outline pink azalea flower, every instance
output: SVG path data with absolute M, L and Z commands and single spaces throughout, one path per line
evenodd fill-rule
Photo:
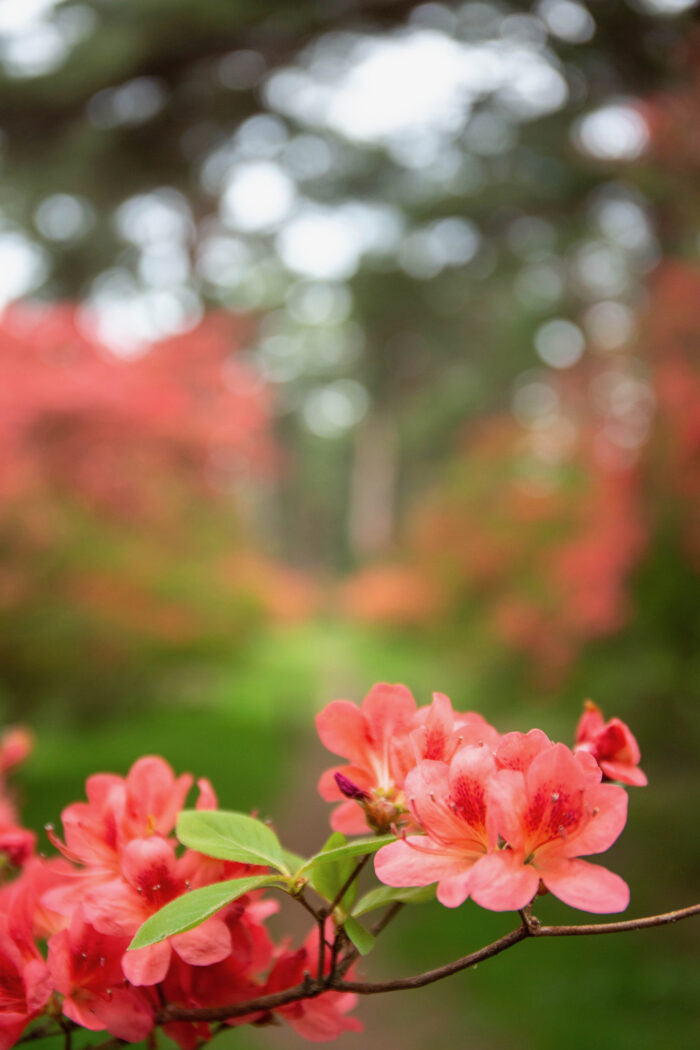
M 625 910 L 629 900 L 629 888 L 620 877 L 604 868 L 578 858 L 606 850 L 617 839 L 627 819 L 627 793 L 620 787 L 600 784 L 601 772 L 589 754 L 574 755 L 564 744 L 545 745 L 541 738 L 510 733 L 503 746 L 505 756 L 512 758 L 520 738 L 525 758 L 521 768 L 501 768 L 490 781 L 488 793 L 489 817 L 505 848 L 492 850 L 472 876 L 471 891 L 474 901 L 495 911 L 521 909 L 536 895 L 541 883 L 564 902 L 582 910 L 603 913 Z
M 326 801 L 346 800 L 332 813 L 331 824 L 334 830 L 354 835 L 366 832 L 368 822 L 378 830 L 386 830 L 399 818 L 405 807 L 402 789 L 406 773 L 416 763 L 409 736 L 415 725 L 416 705 L 413 696 L 405 686 L 380 683 L 374 686 L 359 708 L 354 703 L 344 700 L 333 701 L 317 716 L 316 723 L 321 741 L 332 752 L 348 759 L 350 764 L 327 770 L 319 781 L 319 792 Z M 351 799 L 361 799 L 363 807 Z
M 72 881 L 47 893 L 44 903 L 53 910 L 69 916 L 91 890 L 121 876 L 122 853 L 131 841 L 151 836 L 166 837 L 171 833 L 192 783 L 191 774 L 185 774 L 177 778 L 168 763 L 156 756 L 145 756 L 134 763 L 126 778 L 111 774 L 92 775 L 86 782 L 87 801 L 74 803 L 65 808 L 62 814 L 65 841 L 61 843 L 51 827 L 46 827 L 50 840 L 68 860 L 80 866 L 74 873 Z M 207 805 L 216 800 L 209 782 L 202 780 L 200 784 L 200 801 Z
M 20 875 L 11 886 L 15 896 L 14 907 L 21 906 L 31 915 L 34 937 L 40 940 L 45 940 L 69 924 L 69 918 L 46 907 L 44 897 L 50 889 L 72 883 L 74 871 L 71 865 L 62 857 L 47 858 L 34 855 L 24 867 Z
M 447 907 L 456 907 L 470 896 L 473 879 L 495 844 L 495 836 L 487 805 L 489 783 L 497 771 L 495 760 L 489 747 L 482 745 L 465 747 L 456 752 L 450 764 L 428 760 L 423 761 L 406 777 L 406 792 L 412 815 L 426 834 L 408 836 L 377 851 L 374 867 L 379 879 L 390 886 L 422 886 L 438 882 L 437 897 Z
M 34 739 L 30 730 L 21 726 L 14 726 L 4 730 L 0 736 L 0 775 L 2 776 L 22 763 L 32 751 Z
M 144 1039 L 154 1027 L 153 1009 L 143 993 L 128 985 L 122 973 L 121 958 L 129 939 L 100 934 L 86 922 L 80 907 L 74 914 L 69 928 L 58 932 L 49 942 L 48 964 L 55 989 L 63 995 L 63 1013 L 78 1024 L 92 1031 L 107 1031 L 118 1039 L 134 1042 Z
M 608 779 L 636 786 L 645 786 L 648 778 L 639 767 L 640 749 L 634 736 L 627 725 L 616 717 L 604 723 L 601 709 L 588 699 L 584 705 L 584 710 L 577 727 L 574 751 L 586 751 L 593 755 Z
M 176 778 L 170 765 L 159 756 L 145 756 L 136 761 L 126 776 L 124 805 L 119 828 L 122 838 L 126 841 L 136 838 L 142 838 L 155 833 L 166 836 L 173 831 L 178 814 L 182 809 L 193 781 L 191 774 L 184 774 Z
M 119 838 L 118 825 L 124 806 L 124 778 L 111 774 L 95 774 L 86 780 L 87 801 L 73 803 L 62 811 L 62 821 L 65 841 L 59 840 L 50 824 L 46 829 L 50 842 L 72 863 L 81 865 L 83 870 L 76 870 L 71 883 L 48 891 L 44 903 L 51 909 L 66 915 L 71 915 L 89 886 L 115 877 L 119 872 Z
M 552 742 L 541 729 L 533 729 L 527 733 L 513 732 L 503 735 L 495 752 L 496 763 L 499 769 L 509 769 L 524 772 L 530 765 L 535 757 L 541 752 L 551 748 Z
M 431 705 L 418 710 L 416 718 L 422 724 L 410 734 L 415 754 L 416 762 L 427 759 L 449 763 L 456 751 L 465 746 L 485 744 L 492 748 L 497 746 L 500 734 L 477 712 L 455 713 L 450 700 L 445 694 L 435 692 L 433 696 Z
M 33 832 L 18 825 L 9 825 L 0 823 L 0 854 L 4 854 L 9 864 L 16 868 L 22 867 L 33 856 L 36 844 L 36 836 Z
M 85 894 L 84 907 L 86 917 L 99 933 L 132 937 L 147 918 L 186 890 L 186 883 L 180 872 L 172 844 L 157 836 L 145 839 L 134 839 L 124 848 L 121 858 L 121 877 L 101 885 Z M 192 965 L 206 965 L 223 960 L 231 952 L 231 937 L 227 926 L 220 913 L 194 929 L 147 947 L 125 953 L 122 958 L 122 967 L 125 975 L 133 985 L 151 985 L 162 981 L 168 969 L 173 949 L 186 962 Z
M 46 966 L 38 955 L 30 959 L 26 958 L 7 931 L 7 920 L 0 916 L 0 987 L 2 991 L 0 998 L 0 1050 L 7 1050 L 16 1043 L 25 1027 L 40 1011 L 48 1000 L 51 992 L 51 985 Z
M 33 937 L 31 912 L 28 906 L 28 901 L 17 894 L 14 888 L 3 902 L 7 907 L 7 913 L 0 916 L 0 1050 L 7 1050 L 15 1044 L 27 1024 L 40 1013 L 50 996 L 52 988 L 48 968 L 35 945 Z
M 374 686 L 359 708 L 347 700 L 332 701 L 317 717 L 316 722 L 321 741 L 328 749 L 349 759 L 350 764 L 329 769 L 320 778 L 319 792 L 328 801 L 347 799 L 333 813 L 330 826 L 349 835 L 366 832 L 368 826 L 378 832 L 385 832 L 397 824 L 405 824 L 409 819 L 403 787 L 407 774 L 422 759 L 449 761 L 460 747 L 483 743 L 495 748 L 499 739 L 497 731 L 476 713 L 454 713 L 448 696 L 434 692 L 431 705 L 416 710 L 415 700 L 405 686 L 380 684 Z

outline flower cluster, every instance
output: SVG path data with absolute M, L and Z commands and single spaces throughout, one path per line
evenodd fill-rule
M 455 713 L 447 696 L 435 694 L 430 707 L 418 708 L 405 686 L 376 685 L 359 708 L 346 700 L 333 701 L 316 719 L 321 740 L 330 750 L 349 759 L 350 764 L 329 770 L 320 778 L 320 794 L 327 800 L 345 799 L 332 815 L 331 825 L 338 830 L 358 832 L 367 824 L 376 831 L 401 830 L 401 839 L 380 849 L 375 858 L 377 878 L 391 887 L 414 887 L 437 883 L 437 900 L 451 908 L 471 898 L 482 906 L 496 911 L 524 909 L 539 892 L 549 891 L 572 907 L 607 914 L 625 909 L 630 891 L 620 876 L 579 858 L 604 851 L 617 839 L 627 820 L 627 794 L 621 787 L 602 782 L 604 777 L 633 784 L 646 783 L 639 766 L 639 749 L 629 729 L 618 718 L 604 724 L 600 710 L 589 704 L 579 724 L 575 749 L 551 741 L 540 729 L 501 735 L 477 713 Z
M 74 1025 L 127 1042 L 143 1041 L 158 1025 L 184 1050 L 196 1050 L 216 1033 L 213 1024 L 264 1024 L 281 1018 L 309 1041 L 325 1041 L 362 1027 L 350 1014 L 358 993 L 405 986 L 357 983 L 352 972 L 358 955 L 370 950 L 388 912 L 371 933 L 357 918 L 402 898 L 406 887 L 437 886 L 437 899 L 452 908 L 468 899 L 495 911 L 526 909 L 538 894 L 549 891 L 571 906 L 594 912 L 615 912 L 628 906 L 629 888 L 618 875 L 581 858 L 607 850 L 626 822 L 627 794 L 609 780 L 643 785 L 637 741 L 620 719 L 605 721 L 598 707 L 587 701 L 572 750 L 538 730 L 501 734 L 479 714 L 455 712 L 447 695 L 435 693 L 431 705 L 419 708 L 406 686 L 377 684 L 359 707 L 345 700 L 334 700 L 316 718 L 323 744 L 349 761 L 324 773 L 320 786 L 323 797 L 340 802 L 331 819 L 335 832 L 321 850 L 306 860 L 284 849 L 272 828 L 248 814 L 220 812 L 209 780 L 197 780 L 195 810 L 182 812 L 195 778 L 176 775 L 164 759 L 149 755 L 138 760 L 125 777 L 100 772 L 87 779 L 85 801 L 71 803 L 62 812 L 62 833 L 46 828 L 59 854 L 48 859 L 36 853 L 36 836 L 21 825 L 5 777 L 30 752 L 31 736 L 13 729 L 0 738 L 0 1050 L 10 1050 L 33 1020 L 68 1031 Z M 272 887 L 301 904 L 316 923 L 303 945 L 295 950 L 287 938 L 276 944 L 264 924 L 278 904 L 264 894 Z M 356 901 L 358 876 L 373 853 L 381 886 Z M 495 946 L 499 952 L 536 929 L 526 923 Z M 344 833 L 366 833 L 350 843 Z
M 153 1030 L 160 1006 L 211 1007 L 246 1001 L 293 986 L 317 962 L 318 931 L 296 951 L 285 941 L 275 946 L 263 922 L 278 906 L 258 889 L 237 899 L 197 927 L 135 951 L 127 951 L 130 940 L 145 920 L 186 891 L 268 870 L 262 867 L 215 859 L 178 847 L 172 832 L 194 779 L 188 774 L 177 777 L 163 758 L 148 756 L 136 761 L 126 777 L 100 773 L 87 779 L 85 801 L 71 804 L 62 813 L 63 840 L 50 828 L 49 836 L 62 855 L 48 860 L 35 854 L 35 836 L 16 824 L 16 815 L 5 792 L 0 792 L 0 848 L 5 870 L 16 875 L 0 888 L 0 1050 L 12 1047 L 30 1021 L 42 1013 L 63 1016 L 76 1024 L 130 1042 L 141 1041 Z M 358 1020 L 345 1016 L 356 1000 L 354 995 L 331 992 L 280 1008 L 277 1013 L 305 1038 L 319 1042 L 360 1027 Z M 185 1050 L 192 1050 L 213 1034 L 209 1023 L 175 1021 L 162 1027 Z M 29 739 L 17 730 L 0 745 L 0 771 L 15 765 L 28 751 Z M 208 780 L 198 781 L 197 809 L 216 809 L 216 797 Z M 264 1023 L 273 1019 L 270 1011 L 256 1011 L 227 1023 Z M 38 948 L 43 941 L 47 944 L 46 957 Z

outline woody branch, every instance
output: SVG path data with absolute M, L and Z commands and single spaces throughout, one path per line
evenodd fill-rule
M 159 1024 L 175 1021 L 224 1021 L 252 1013 L 263 1012 L 297 1001 L 314 998 L 326 991 L 332 990 L 367 995 L 420 988 L 472 967 L 513 947 L 522 941 L 532 938 L 613 934 L 673 924 L 700 914 L 700 903 L 681 909 L 656 915 L 608 923 L 549 926 L 540 925 L 537 920 L 523 921 L 521 925 L 490 944 L 448 964 L 414 976 L 381 982 L 346 981 L 341 974 L 342 962 L 321 980 L 308 980 L 297 986 L 274 994 L 227 1006 L 208 1008 L 186 1008 L 167 1006 L 158 1013 L 157 1020 Z

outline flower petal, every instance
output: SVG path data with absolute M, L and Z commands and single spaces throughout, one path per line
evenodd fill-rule
M 501 850 L 481 858 L 472 870 L 470 888 L 472 899 L 481 906 L 496 911 L 518 910 L 526 906 L 535 895 L 539 885 L 539 873 L 531 866 L 523 863 L 522 854 L 511 850 Z
M 83 898 L 84 912 L 88 922 L 102 934 L 132 936 L 148 916 L 148 911 L 144 909 L 142 899 L 123 880 L 117 879 L 100 885 L 87 893 Z
M 138 1042 L 146 1038 L 154 1026 L 153 1010 L 147 1002 L 144 994 L 126 987 L 113 989 L 111 996 L 93 1002 L 93 1010 L 109 1033 L 118 1039 L 130 1042 Z
M 603 914 L 619 912 L 625 910 L 629 903 L 629 888 L 622 878 L 605 868 L 582 860 L 575 859 L 565 860 L 546 868 L 540 867 L 538 858 L 537 866 L 541 878 L 549 890 L 566 904 L 582 910 Z
M 563 856 L 571 857 L 599 853 L 608 849 L 618 837 L 624 828 L 627 817 L 628 797 L 626 791 L 620 787 L 609 785 L 598 785 L 586 791 L 586 807 L 591 812 L 587 822 L 583 825 L 582 830 L 564 843 Z
M 316 717 L 316 726 L 322 743 L 330 751 L 361 765 L 367 742 L 364 718 L 360 710 L 355 704 L 345 700 L 336 700 L 328 704 Z
M 646 786 L 648 782 L 646 774 L 637 766 L 631 766 L 625 762 L 601 760 L 600 765 L 603 772 L 609 779 L 635 786 Z
M 450 765 L 449 772 L 450 798 L 453 807 L 460 820 L 482 835 L 486 836 L 488 785 L 496 770 L 495 760 L 491 751 L 486 745 L 465 747 L 456 753 Z
M 552 743 L 543 731 L 538 729 L 533 729 L 526 734 L 518 732 L 511 732 L 504 735 L 501 739 L 496 751 L 496 760 L 499 767 L 525 772 L 537 755 L 551 747 Z
M 398 887 L 425 886 L 453 876 L 462 875 L 470 868 L 473 862 L 470 858 L 455 852 L 442 850 L 438 847 L 432 847 L 428 838 L 421 836 L 409 836 L 407 839 L 393 843 L 381 848 L 375 856 L 375 871 L 379 880 L 388 885 Z
M 177 883 L 176 864 L 173 845 L 160 837 L 132 839 L 123 850 L 121 858 L 121 869 L 124 877 L 131 886 L 138 887 L 142 892 L 147 886 L 168 887 L 172 890 L 170 896 L 176 896 L 175 887 Z
M 137 986 L 158 984 L 164 979 L 169 967 L 172 951 L 170 944 L 168 940 L 142 948 L 125 952 L 122 958 L 122 969 L 125 976 L 133 985 Z
M 172 947 L 185 963 L 195 966 L 205 966 L 220 962 L 231 954 L 231 934 L 226 924 L 220 917 L 213 916 L 195 928 L 172 937 L 171 942 Z
M 469 897 L 471 882 L 471 869 L 456 875 L 441 879 L 438 885 L 437 892 L 437 899 L 443 906 L 452 908 L 460 906 Z
M 423 708 L 417 713 L 423 723 L 411 733 L 410 737 L 416 756 L 416 761 L 427 759 L 442 761 L 448 761 L 452 754 L 448 752 L 454 734 L 455 717 L 449 697 L 441 693 L 433 693 L 433 703 L 427 708 Z
M 348 800 L 335 808 L 330 818 L 330 825 L 333 830 L 349 835 L 367 834 L 369 830 L 363 809 L 356 801 Z
M 524 820 L 527 804 L 524 774 L 514 769 L 505 769 L 497 772 L 491 779 L 488 786 L 488 812 L 489 835 L 492 840 L 500 836 L 513 850 L 519 850 L 524 844 Z
M 362 715 L 365 721 L 370 739 L 375 746 L 380 746 L 384 742 L 389 742 L 394 738 L 411 732 L 416 711 L 415 701 L 410 691 L 405 686 L 398 684 L 377 683 L 362 702 Z
M 126 803 L 124 821 L 131 836 L 142 836 L 154 831 L 167 835 L 174 826 L 178 812 L 183 808 L 185 798 L 193 782 L 191 774 L 184 774 L 176 779 L 173 770 L 165 760 L 158 756 L 143 756 L 134 763 L 126 778 Z
M 449 767 L 444 763 L 425 759 L 407 775 L 405 786 L 405 794 L 411 811 L 418 822 L 431 837 L 438 842 L 455 844 L 461 841 L 469 830 L 465 823 L 457 818 L 448 806 L 447 801 L 450 794 Z

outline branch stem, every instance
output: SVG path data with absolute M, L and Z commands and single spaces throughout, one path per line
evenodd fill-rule
M 347 891 L 357 878 L 369 860 L 371 855 L 366 853 L 355 866 L 341 887 L 336 894 L 329 906 L 329 912 L 332 913 L 337 906 L 341 903 Z
M 610 923 L 554 926 L 539 926 L 532 919 L 488 945 L 446 965 L 415 976 L 382 982 L 360 982 L 343 980 L 347 958 L 338 965 L 335 974 L 331 973 L 322 981 L 307 978 L 303 983 L 291 988 L 242 1003 L 219 1007 L 189 1008 L 168 1006 L 157 1013 L 157 1023 L 161 1024 L 172 1021 L 220 1021 L 258 1012 L 266 1012 L 299 1000 L 314 998 L 326 991 L 333 990 L 367 995 L 418 988 L 429 985 L 495 956 L 526 939 L 557 936 L 577 936 L 611 934 L 672 924 L 700 914 L 700 903 L 688 907 L 657 915 Z M 378 925 L 382 928 L 399 911 L 395 906 L 390 908 Z

